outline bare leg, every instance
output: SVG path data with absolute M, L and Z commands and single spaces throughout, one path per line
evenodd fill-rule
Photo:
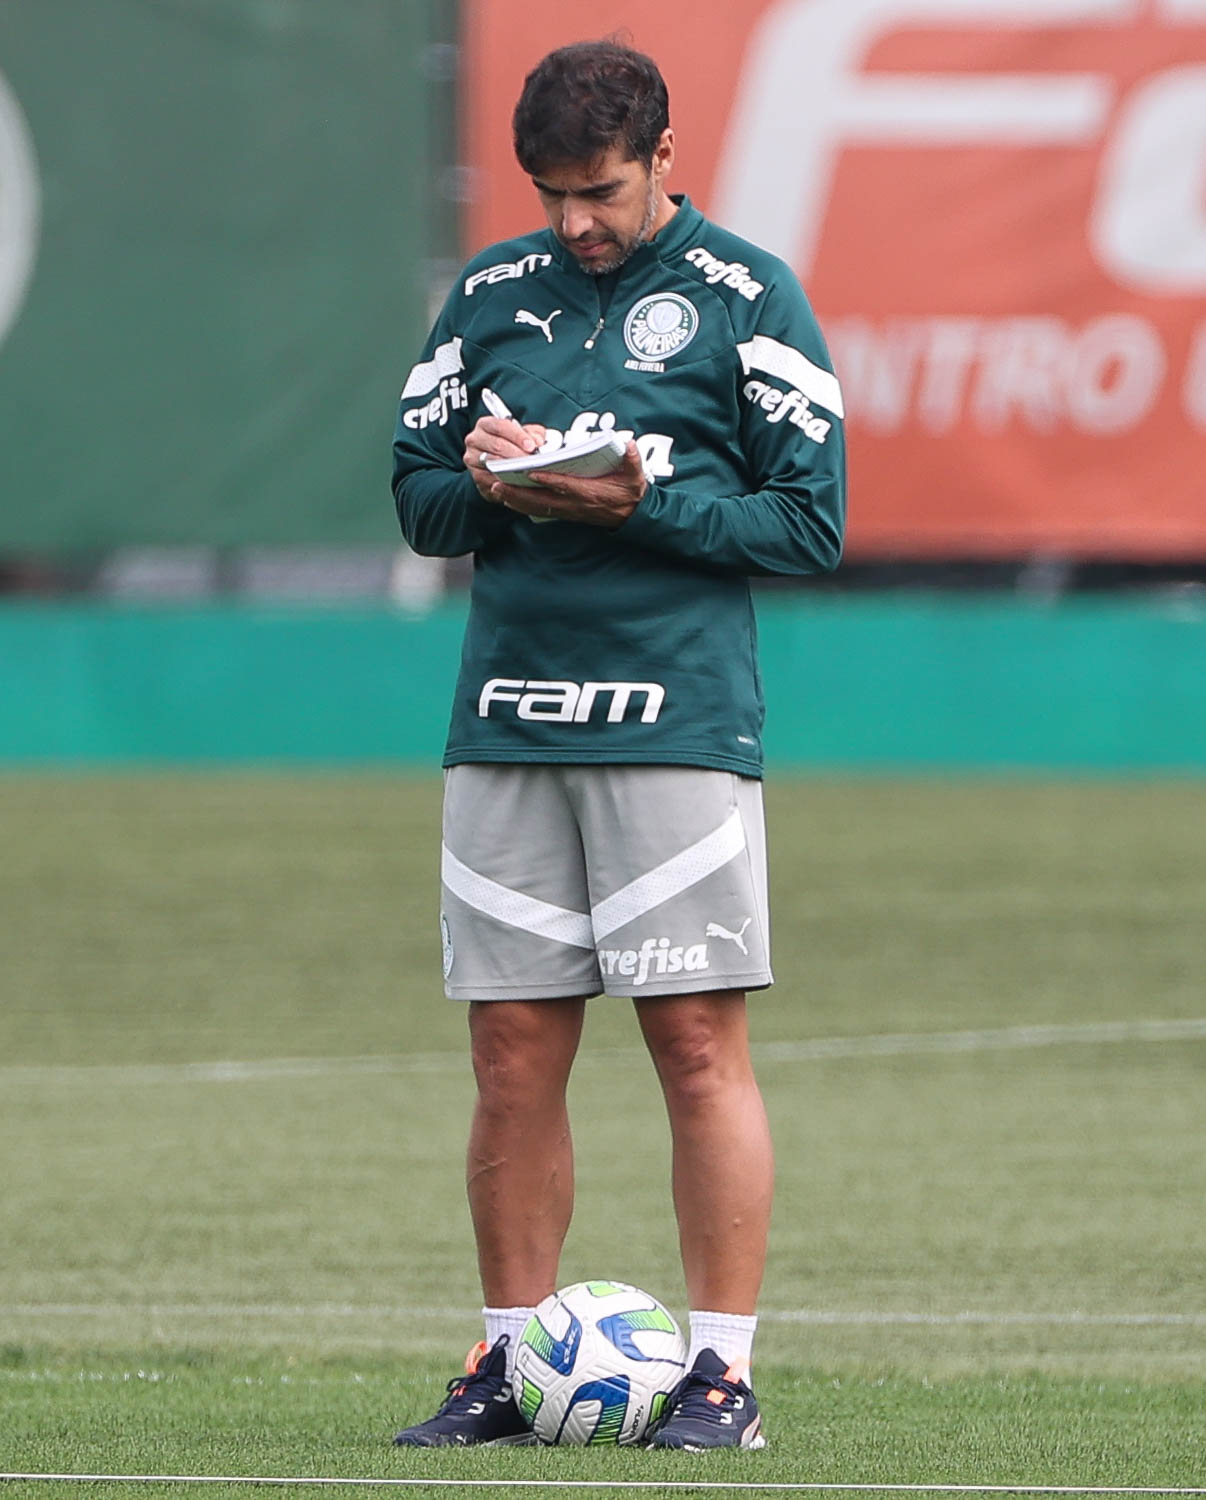
M 532 1306 L 555 1289 L 558 1263 L 573 1208 L 573 1156 L 565 1090 L 582 1029 L 585 1002 L 580 1000 L 473 1002 L 468 1015 L 478 1093 L 467 1152 L 467 1187 L 486 1305 L 494 1307 Z
M 673 1141 L 673 1192 L 690 1307 L 742 1315 L 753 1314 L 764 1270 L 773 1188 L 773 1154 L 765 1110 L 749 1057 L 745 997 L 741 991 L 723 991 L 698 995 L 654 998 L 633 1002 L 665 1095 Z

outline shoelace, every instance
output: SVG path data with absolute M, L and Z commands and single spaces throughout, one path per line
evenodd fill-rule
M 484 1392 L 473 1387 L 490 1386 L 489 1396 L 493 1396 L 502 1383 L 494 1377 L 474 1373 L 455 1377 L 446 1386 L 446 1397 L 440 1408 L 439 1415 L 443 1416 L 456 1410 L 463 1397 L 466 1405 L 483 1398 Z
M 697 1371 L 691 1371 L 683 1379 L 672 1395 L 669 1407 L 675 1417 L 713 1418 L 717 1409 L 738 1398 L 742 1394 L 735 1383 L 722 1377 L 713 1376 Z M 712 1393 L 719 1393 L 720 1400 Z
M 474 1369 L 451 1379 L 446 1385 L 446 1396 L 437 1415 L 442 1416 L 455 1412 L 464 1397 L 466 1406 L 477 1400 L 481 1400 L 486 1393 L 480 1387 L 487 1387 L 490 1398 L 507 1382 L 496 1373 L 488 1373 L 482 1368 L 486 1362 L 484 1354 Z

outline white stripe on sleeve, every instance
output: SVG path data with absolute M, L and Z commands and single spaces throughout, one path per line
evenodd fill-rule
M 795 387 L 808 399 L 841 418 L 846 415 L 838 377 L 814 363 L 798 350 L 759 333 L 750 341 L 736 346 L 746 375 L 755 369 L 782 380 Z
M 400 397 L 403 401 L 427 395 L 437 388 L 441 379 L 463 370 L 464 366 L 461 352 L 462 340 L 459 336 L 435 349 L 432 359 L 415 365 L 411 371 Z

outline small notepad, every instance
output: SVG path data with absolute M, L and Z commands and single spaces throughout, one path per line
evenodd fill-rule
M 611 472 L 622 463 L 628 443 L 610 430 L 596 433 L 551 452 L 531 454 L 509 459 L 486 458 L 485 467 L 509 484 L 524 487 L 539 486 L 541 473 L 557 473 L 586 478 L 597 478 Z

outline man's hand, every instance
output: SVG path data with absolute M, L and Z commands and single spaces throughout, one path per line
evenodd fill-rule
M 630 439 L 622 463 L 609 474 L 590 479 L 549 472 L 543 475 L 539 487 L 508 486 L 485 471 L 493 482 L 488 491 L 479 485 L 479 491 L 488 499 L 539 520 L 555 519 L 578 522 L 607 529 L 617 529 L 629 518 L 643 498 L 648 487 L 641 458 L 635 442 Z
M 499 481 L 484 467 L 486 458 L 514 458 L 534 454 L 545 441 L 546 429 L 540 424 L 522 425 L 512 419 L 487 416 L 480 419 L 467 436 L 463 461 L 483 499 L 501 503 L 501 497 L 493 492 L 500 488 Z

